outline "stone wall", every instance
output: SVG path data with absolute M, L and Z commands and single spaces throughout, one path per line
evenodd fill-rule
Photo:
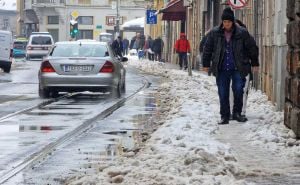
M 300 0 L 287 0 L 287 16 L 289 20 L 289 24 L 287 26 L 287 40 L 289 47 L 287 58 L 287 65 L 288 77 L 286 78 L 285 95 L 286 93 L 285 106 L 285 125 L 293 130 L 296 134 L 299 139 L 300 137 Z

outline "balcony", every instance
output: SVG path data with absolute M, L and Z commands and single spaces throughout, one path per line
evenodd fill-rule
M 61 7 L 65 6 L 65 0 L 33 0 L 33 6 L 38 7 Z

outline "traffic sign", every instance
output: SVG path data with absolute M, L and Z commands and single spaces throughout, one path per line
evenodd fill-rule
M 147 19 L 146 17 L 147 21 L 146 20 L 147 24 L 157 24 L 157 17 L 156 10 L 148 10 L 146 11 L 146 15 Z
M 247 5 L 247 0 L 228 0 L 229 3 L 232 8 L 236 9 L 237 8 L 241 8 Z
M 78 11 L 74 10 L 73 12 L 72 10 L 71 16 L 75 19 L 77 19 L 79 15 Z

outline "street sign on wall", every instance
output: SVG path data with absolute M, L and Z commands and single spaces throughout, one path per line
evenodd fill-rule
M 247 1 L 249 0 L 228 0 L 228 2 L 232 8 L 237 9 L 238 8 L 242 8 L 247 5 Z
M 73 12 L 72 10 L 71 16 L 74 18 L 72 19 L 77 19 L 79 15 L 78 11 L 74 10 Z
M 156 10 L 147 10 L 146 13 L 146 23 L 149 24 L 157 24 L 157 19 Z

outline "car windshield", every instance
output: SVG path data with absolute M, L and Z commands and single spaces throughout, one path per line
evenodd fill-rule
M 59 44 L 57 45 L 56 45 L 50 54 L 50 56 L 57 57 L 104 57 L 108 55 L 108 50 L 106 46 L 105 45 L 93 44 Z
M 27 44 L 27 42 L 17 42 L 19 41 L 13 43 L 15 44 L 13 45 L 14 49 L 25 49 Z
M 45 36 L 35 36 L 37 37 L 33 37 L 32 40 L 32 45 L 51 45 L 52 43 L 51 37 Z

